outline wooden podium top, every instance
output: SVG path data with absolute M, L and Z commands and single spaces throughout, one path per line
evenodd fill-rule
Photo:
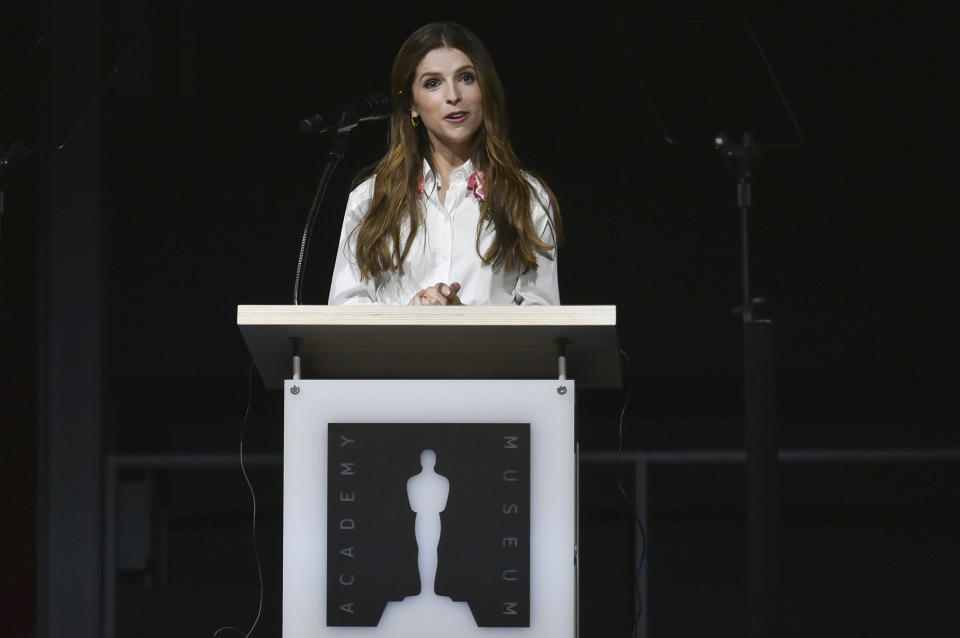
M 292 376 L 291 338 L 299 338 L 303 379 L 492 379 L 557 378 L 557 339 L 567 339 L 567 374 L 581 388 L 612 388 L 621 386 L 615 306 L 451 306 L 447 307 L 371 306 L 273 306 L 239 305 L 236 320 L 266 387 L 282 387 L 283 380 Z

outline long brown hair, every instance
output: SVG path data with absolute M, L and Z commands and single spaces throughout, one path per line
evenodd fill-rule
M 424 126 L 414 127 L 411 122 L 412 89 L 417 67 L 427 53 L 437 48 L 453 48 L 462 51 L 473 63 L 482 97 L 484 120 L 474 139 L 473 161 L 476 169 L 485 173 L 485 214 L 478 223 L 477 250 L 485 266 L 523 272 L 537 268 L 536 253 L 547 254 L 562 242 L 562 230 L 556 197 L 546 184 L 539 180 L 548 201 L 544 202 L 530 184 L 509 142 L 503 89 L 488 51 L 476 36 L 457 23 L 431 23 L 420 28 L 408 37 L 394 60 L 391 77 L 391 93 L 395 105 L 390 121 L 388 149 L 384 157 L 355 180 L 355 186 L 375 172 L 376 178 L 370 210 L 357 228 L 356 257 L 363 279 L 374 278 L 389 270 L 403 271 L 402 264 L 423 221 L 419 186 L 424 158 L 432 165 L 430 140 Z M 531 212 L 534 196 L 552 215 L 553 244 L 541 239 L 533 223 Z M 495 236 L 486 252 L 480 255 L 480 231 L 489 223 L 494 224 Z M 405 221 L 409 226 L 409 233 L 403 233 Z

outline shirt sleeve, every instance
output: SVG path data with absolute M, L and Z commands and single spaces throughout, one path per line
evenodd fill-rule
M 520 275 L 514 293 L 514 302 L 519 305 L 560 305 L 558 277 L 557 250 L 557 239 L 553 211 L 547 210 L 543 205 L 549 205 L 549 199 L 538 181 L 531 179 L 536 197 L 533 198 L 533 221 L 539 235 L 544 242 L 553 246 L 549 251 L 537 253 L 537 270 L 531 269 Z
M 328 300 L 328 305 L 382 305 L 377 298 L 375 282 L 370 279 L 362 280 L 356 257 L 356 233 L 354 232 L 369 210 L 373 189 L 373 179 L 371 178 L 352 191 L 348 199 L 331 282 Z

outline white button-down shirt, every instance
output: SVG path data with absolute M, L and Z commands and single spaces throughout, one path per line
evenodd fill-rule
M 424 161 L 424 221 L 414 239 L 403 265 L 404 275 L 390 269 L 372 280 L 362 281 L 355 256 L 356 235 L 354 231 L 369 210 L 373 194 L 375 176 L 365 181 L 352 191 L 348 200 L 329 295 L 329 304 L 365 304 L 406 305 L 421 290 L 441 282 L 462 284 L 458 297 L 466 305 L 559 305 L 556 248 L 545 255 L 537 254 L 538 268 L 524 274 L 484 265 L 480 257 L 491 244 L 494 234 L 493 225 L 485 226 L 480 235 L 480 255 L 477 250 L 477 231 L 480 212 L 478 201 L 467 186 L 470 175 L 475 171 L 471 161 L 451 172 L 450 186 L 443 203 L 437 198 L 439 178 Z M 541 238 L 549 244 L 556 245 L 552 217 L 534 196 L 532 203 L 533 224 Z M 545 192 L 536 179 L 527 177 L 542 203 L 550 204 Z

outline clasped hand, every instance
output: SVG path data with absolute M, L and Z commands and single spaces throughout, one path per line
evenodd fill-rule
M 411 300 L 408 305 L 414 306 L 429 305 L 463 305 L 457 294 L 461 288 L 459 283 L 455 282 L 448 285 L 441 281 L 433 286 L 424 289 L 418 292 Z

